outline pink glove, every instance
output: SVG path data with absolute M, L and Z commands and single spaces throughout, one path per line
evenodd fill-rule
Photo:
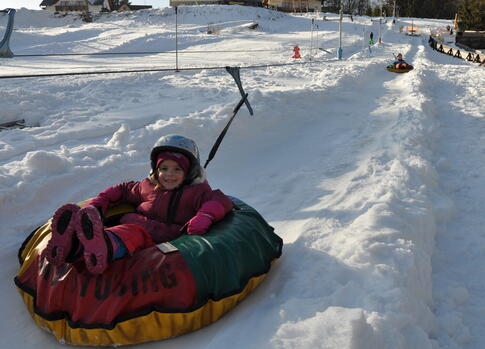
M 204 213 L 200 213 L 200 212 L 195 216 L 189 220 L 187 228 L 187 234 L 194 235 L 201 235 L 205 233 L 213 223 L 214 219 L 211 215 Z

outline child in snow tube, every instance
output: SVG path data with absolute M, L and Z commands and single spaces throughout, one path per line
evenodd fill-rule
M 403 57 L 401 53 L 398 53 L 397 57 L 396 55 L 396 60 L 388 67 L 393 68 L 400 70 L 409 70 L 413 69 L 413 67 L 403 60 Z
M 232 201 L 219 190 L 212 190 L 205 177 L 204 171 L 200 164 L 198 148 L 193 140 L 177 135 L 168 135 L 161 138 L 151 151 L 151 169 L 149 177 L 142 180 L 123 183 L 108 187 L 82 207 L 71 203 L 63 204 L 55 213 L 52 220 L 52 235 L 43 254 L 50 263 L 57 266 L 67 263 L 73 263 L 82 258 L 88 271 L 93 274 L 102 274 L 111 262 L 151 246 L 176 239 L 185 232 L 192 235 L 203 235 L 213 223 L 222 220 L 233 207 Z M 115 222 L 103 222 L 103 217 L 110 207 L 128 204 L 135 207 L 135 212 L 125 214 Z
M 149 177 L 139 182 L 122 183 L 106 189 L 96 197 L 78 205 L 67 204 L 58 209 L 53 218 L 37 229 L 26 239 L 19 251 L 20 271 L 14 279 L 26 307 L 37 325 L 51 333 L 61 342 L 77 345 L 108 346 L 127 345 L 168 338 L 199 329 L 216 321 L 249 295 L 265 277 L 274 261 L 281 256 L 283 241 L 255 210 L 236 198 L 229 198 L 218 190 L 212 190 L 204 178 L 195 142 L 184 137 L 172 135 L 162 138 L 151 152 L 151 172 Z M 120 258 L 132 254 L 131 258 Z

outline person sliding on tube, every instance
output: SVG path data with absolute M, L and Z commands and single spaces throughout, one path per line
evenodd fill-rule
M 408 63 L 403 60 L 403 57 L 401 53 L 398 53 L 397 57 L 396 55 L 396 59 L 393 63 L 394 67 L 397 69 L 407 69 L 409 65 L 408 64 Z
M 127 182 L 108 187 L 81 207 L 72 203 L 63 204 L 55 213 L 51 223 L 52 235 L 44 252 L 46 259 L 55 265 L 83 260 L 89 272 L 93 274 L 102 274 L 112 261 L 132 254 L 139 250 L 178 238 L 184 233 L 196 235 L 204 234 L 216 222 L 221 220 L 233 207 L 232 201 L 219 190 L 213 190 L 207 182 L 204 169 L 200 165 L 198 148 L 193 140 L 177 135 L 168 135 L 161 138 L 151 151 L 151 170 L 148 177 L 140 181 Z M 113 225 L 103 219 L 108 209 L 119 204 L 129 204 L 135 208 L 135 212 L 125 214 Z

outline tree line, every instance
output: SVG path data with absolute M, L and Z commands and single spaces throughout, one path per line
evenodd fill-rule
M 427 18 L 454 19 L 457 13 L 464 30 L 485 30 L 485 0 L 323 0 L 323 11 L 338 12 L 341 8 L 345 14 L 349 14 L 375 16 L 389 16 Z

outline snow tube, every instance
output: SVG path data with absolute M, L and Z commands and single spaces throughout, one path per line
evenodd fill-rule
M 414 69 L 415 68 L 411 65 L 408 65 L 407 68 L 395 68 L 395 67 L 392 63 L 390 66 L 389 64 L 386 68 L 388 71 L 398 73 L 405 73 L 410 71 Z
M 175 240 L 139 251 L 132 256 L 114 261 L 102 275 L 93 275 L 88 272 L 82 261 L 56 266 L 49 263 L 41 254 L 51 236 L 51 221 L 46 222 L 26 239 L 19 251 L 20 269 L 14 281 L 29 312 L 37 324 L 51 333 L 61 342 L 77 345 L 108 346 L 126 345 L 168 338 L 199 329 L 217 320 L 241 301 L 262 281 L 269 271 L 273 261 L 280 257 L 282 250 L 282 239 L 274 233 L 274 229 L 252 208 L 240 200 L 232 198 L 235 209 L 203 235 L 183 235 Z M 130 207 L 120 206 L 109 211 L 107 216 L 112 218 L 134 210 Z

